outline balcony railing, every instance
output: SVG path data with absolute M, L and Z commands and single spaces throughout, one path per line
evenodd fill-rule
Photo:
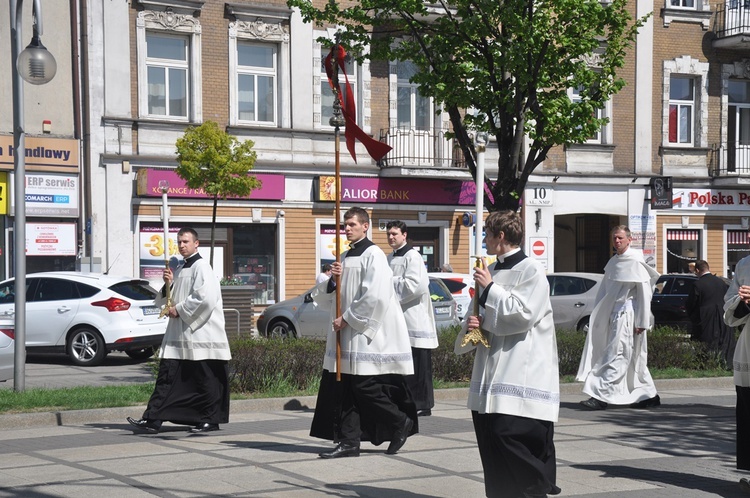
M 724 38 L 746 34 L 750 34 L 750 0 L 729 0 L 725 3 L 717 6 L 714 28 L 718 38 Z
M 393 149 L 388 155 L 379 162 L 380 167 L 445 168 L 462 168 L 466 166 L 463 156 L 457 143 L 451 138 L 446 137 L 447 130 L 435 129 L 388 128 L 380 130 L 380 140 L 390 145 Z
M 716 144 L 712 147 L 710 161 L 710 168 L 712 176 L 717 177 L 750 177 L 750 145 L 729 143 L 730 144 Z

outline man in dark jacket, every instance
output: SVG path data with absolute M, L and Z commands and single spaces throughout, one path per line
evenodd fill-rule
M 724 297 L 728 288 L 728 284 L 720 278 L 710 273 L 710 268 L 708 262 L 704 260 L 697 260 L 696 267 L 697 281 L 689 293 L 686 305 L 692 324 L 691 339 L 706 343 L 711 351 L 717 351 L 725 361 L 731 368 L 735 345 L 735 337 L 734 330 L 725 324 L 723 318 Z

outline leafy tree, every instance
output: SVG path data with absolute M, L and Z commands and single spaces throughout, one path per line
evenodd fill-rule
M 250 140 L 239 142 L 237 138 L 220 129 L 216 122 L 207 121 L 198 127 L 189 127 L 181 138 L 176 141 L 178 167 L 176 172 L 187 184 L 191 188 L 200 189 L 213 198 L 210 263 L 213 267 L 215 239 L 215 229 L 218 198 L 245 197 L 253 190 L 261 187 L 261 182 L 249 173 L 255 163 L 257 155 L 252 149 L 254 142 Z
M 449 115 L 453 130 L 472 174 L 476 179 L 476 150 L 472 140 L 472 132 L 486 132 L 496 140 L 499 154 L 497 179 L 484 181 L 491 193 L 485 203 L 489 210 L 515 209 L 531 173 L 546 157 L 552 147 L 570 143 L 582 143 L 596 133 L 608 120 L 596 118 L 596 112 L 626 83 L 615 74 L 623 66 L 626 50 L 632 46 L 638 29 L 647 18 L 633 20 L 627 11 L 627 0 L 450 0 L 435 2 L 416 0 L 367 0 L 325 3 L 308 0 L 288 0 L 288 6 L 299 8 L 304 20 L 322 26 L 340 26 L 339 41 L 363 59 L 412 61 L 418 69 L 411 81 L 418 84 L 421 94 L 433 98 Z M 580 89 L 580 102 L 572 103 L 568 95 L 569 88 Z

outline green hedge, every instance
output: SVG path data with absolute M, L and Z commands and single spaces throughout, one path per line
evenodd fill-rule
M 319 381 L 325 350 L 325 341 L 301 338 L 293 340 L 247 338 L 231 340 L 233 358 L 230 363 L 232 388 L 233 392 L 256 393 L 262 392 L 271 395 L 280 386 L 290 389 L 304 390 L 314 388 Z M 648 332 L 648 366 L 653 369 L 677 368 L 687 370 L 718 370 L 727 368 L 722 359 L 716 354 L 707 351 L 704 344 L 691 341 L 682 331 L 663 327 Z M 466 382 L 470 379 L 474 354 L 455 355 L 452 350 L 460 327 L 451 327 L 443 330 L 439 335 L 439 347 L 433 351 L 433 378 L 446 382 Z M 557 330 L 557 338 L 560 375 L 575 375 L 578 369 L 586 334 L 570 330 Z

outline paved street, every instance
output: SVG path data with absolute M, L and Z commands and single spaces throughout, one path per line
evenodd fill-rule
M 25 367 L 25 389 L 40 388 L 64 388 L 80 386 L 97 386 L 127 384 L 146 382 L 153 379 L 149 365 L 149 361 L 137 361 L 120 352 L 113 352 L 108 355 L 102 365 L 94 367 L 75 366 L 65 355 L 28 355 Z M 12 389 L 14 385 L 13 379 L 0 383 L 0 389 Z
M 480 463 L 468 410 L 465 406 L 466 390 L 440 390 L 434 416 L 420 419 L 421 433 L 409 439 L 403 450 L 393 457 L 384 455 L 385 448 L 364 444 L 362 457 L 328 461 L 317 458 L 317 453 L 330 447 L 329 443 L 308 437 L 314 398 L 235 401 L 232 406 L 231 422 L 215 433 L 191 436 L 183 428 L 166 424 L 159 435 L 134 435 L 123 418 L 128 415 L 139 416 L 143 407 L 133 408 L 0 416 L 0 496 L 61 497 L 186 497 L 209 496 L 284 497 L 386 497 L 403 498 L 484 496 Z M 664 405 L 653 410 L 611 409 L 600 412 L 583 411 L 577 404 L 582 398 L 579 385 L 565 385 L 560 420 L 556 426 L 559 496 L 673 498 L 741 496 L 736 483 L 743 474 L 734 469 L 734 389 L 730 378 L 657 382 Z

